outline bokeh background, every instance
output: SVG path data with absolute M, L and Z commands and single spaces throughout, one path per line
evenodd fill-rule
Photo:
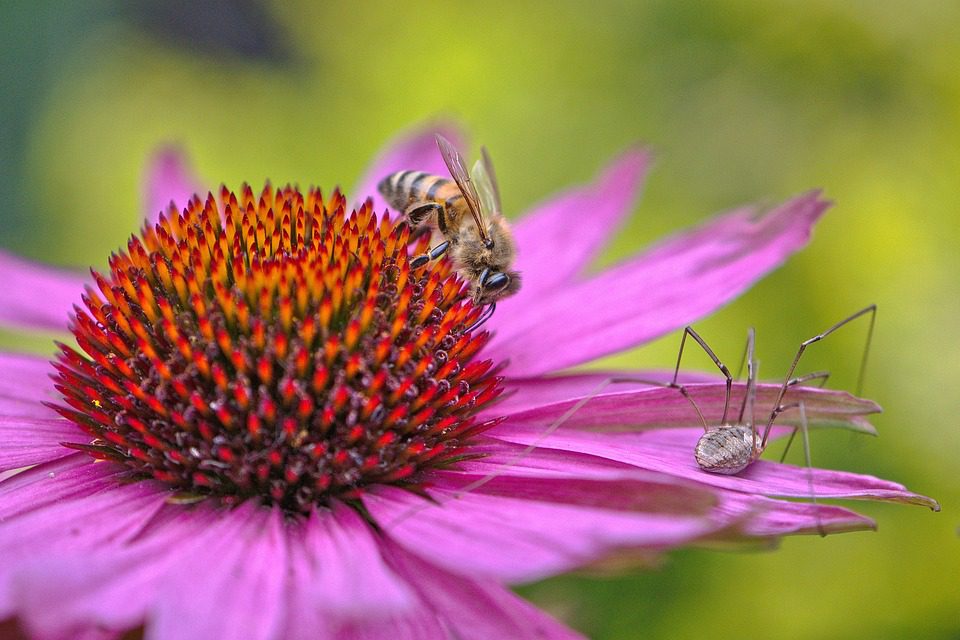
M 180 142 L 206 179 L 236 185 L 242 180 L 352 185 L 378 146 L 401 129 L 437 115 L 458 118 L 494 152 L 507 210 L 519 211 L 566 185 L 587 180 L 617 152 L 637 140 L 650 144 L 659 158 L 640 205 L 601 263 L 616 261 L 669 232 L 697 223 L 713 212 L 751 201 L 771 203 L 816 186 L 838 203 L 822 222 L 810 247 L 733 304 L 697 325 L 724 359 L 737 361 L 748 325 L 757 327 L 762 373 L 781 375 L 800 341 L 872 301 L 881 307 L 865 390 L 885 407 L 877 439 L 841 432 L 814 433 L 811 450 L 816 464 L 893 478 L 942 501 L 942 514 L 900 505 L 853 505 L 879 521 L 879 532 L 788 539 L 776 552 L 742 553 L 696 550 L 674 553 L 662 567 L 612 577 L 568 576 L 521 588 L 523 594 L 595 638 L 960 638 L 960 401 L 960 5 L 954 2 L 736 0 L 729 2 L 486 2 L 470 7 L 448 2 L 307 2 L 92 0 L 83 3 L 13 0 L 0 6 L 0 194 L 0 248 L 65 266 L 101 265 L 139 221 L 143 164 L 157 144 Z M 803 369 L 833 370 L 832 386 L 853 388 L 866 326 L 851 327 L 812 349 Z M 595 366 L 669 366 L 677 340 L 674 336 Z M 4 333 L 2 346 L 47 352 L 50 338 Z M 709 368 L 693 356 L 688 366 Z

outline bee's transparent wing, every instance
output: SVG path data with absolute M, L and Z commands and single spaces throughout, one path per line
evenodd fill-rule
M 486 148 L 481 147 L 481 159 L 476 162 L 473 168 L 472 177 L 478 191 L 483 212 L 493 215 L 501 215 L 503 211 L 497 179 L 491 159 Z
M 489 238 L 479 195 L 464 164 L 463 159 L 452 143 L 441 135 L 437 134 L 436 139 L 443 159 L 452 177 L 456 183 L 468 205 L 483 242 L 489 245 Z
M 484 154 L 484 158 L 473 165 L 473 182 L 480 197 L 480 206 L 483 210 L 484 215 L 496 217 L 503 213 L 503 207 L 500 203 L 500 191 L 497 187 L 497 177 L 490 162 L 490 157 Z

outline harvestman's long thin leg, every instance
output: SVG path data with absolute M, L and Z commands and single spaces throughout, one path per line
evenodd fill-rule
M 743 372 L 743 370 L 747 361 L 748 352 L 750 344 L 750 336 L 748 331 L 748 338 L 743 351 L 740 358 L 736 374 L 734 379 L 738 381 Z
M 826 536 L 819 513 L 814 484 L 808 432 L 808 427 L 805 408 L 805 404 L 801 401 L 798 405 L 800 417 L 800 426 L 803 438 L 808 486 L 811 500 L 816 514 L 816 524 L 819 535 L 822 537 Z
M 830 376 L 830 371 L 820 371 L 804 375 L 793 379 L 788 382 L 788 387 L 798 385 L 814 380 L 819 380 L 820 384 L 816 387 L 823 388 Z M 791 432 L 779 461 L 783 463 L 791 447 L 799 428 L 795 427 Z
M 625 376 L 623 377 L 616 377 L 610 378 L 609 383 L 614 384 L 631 383 L 644 384 L 657 387 L 677 389 L 688 401 L 694 409 L 705 430 L 708 430 L 708 424 L 699 407 L 684 385 L 674 382 L 666 383 L 648 379 Z
M 775 408 L 768 419 L 761 442 L 761 447 L 765 447 L 776 413 L 777 408 L 779 408 L 798 364 L 807 347 L 812 344 L 821 340 L 850 322 L 869 313 L 871 316 L 866 345 L 861 363 L 858 383 L 857 394 L 861 393 L 864 374 L 875 322 L 877 305 L 873 304 L 864 308 L 835 324 L 822 333 L 802 342 L 785 377 L 774 405 Z
M 751 327 L 748 331 L 748 335 L 744 358 L 747 368 L 747 382 L 745 391 L 738 415 L 737 424 L 740 425 L 744 424 L 744 417 L 748 404 L 750 408 L 748 423 L 752 436 L 752 454 L 755 458 L 757 454 L 758 435 L 756 427 L 755 414 L 756 384 L 758 367 L 755 357 L 755 329 Z M 722 426 L 727 425 L 724 420 Z
M 787 410 L 794 408 L 798 409 L 800 417 L 800 424 L 799 429 L 801 432 L 804 449 L 808 486 L 812 503 L 816 508 L 817 502 L 813 480 L 811 456 L 810 451 L 808 423 L 806 413 L 805 404 L 802 400 L 795 403 L 777 406 L 774 411 L 775 417 Z M 819 514 L 816 515 L 818 533 L 822 536 L 826 536 L 826 531 L 823 529 Z
M 729 370 L 720 360 L 713 351 L 700 336 L 690 325 L 684 328 L 672 383 L 676 387 L 680 386 L 677 383 L 686 338 L 688 335 L 698 343 L 704 351 L 711 359 L 725 377 L 726 381 L 725 400 L 723 413 L 721 421 L 721 425 L 727 424 L 727 417 L 731 398 L 733 378 Z
M 682 337 L 673 378 L 669 384 L 657 381 L 632 377 L 617 377 L 611 379 L 611 383 L 639 383 L 666 388 L 675 388 L 691 403 L 706 432 L 709 428 L 708 424 L 700 409 L 684 385 L 678 383 L 679 373 L 685 346 L 685 342 L 688 335 L 698 343 L 704 351 L 712 360 L 725 377 L 725 401 L 721 425 L 725 425 L 731 398 L 733 378 L 728 369 L 702 338 L 691 326 L 686 326 Z M 752 354 L 752 328 L 751 333 L 748 337 L 747 351 Z
M 748 331 L 747 343 L 744 357 L 747 365 L 747 388 L 739 412 L 737 424 L 743 424 L 744 415 L 748 400 L 751 400 L 750 393 L 752 388 L 755 392 L 756 382 L 755 341 L 755 330 L 751 327 Z M 753 422 L 751 418 L 751 427 L 753 427 Z

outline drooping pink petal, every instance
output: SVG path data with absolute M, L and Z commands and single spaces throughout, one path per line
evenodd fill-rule
M 152 483 L 120 484 L 115 477 L 123 470 L 112 464 L 94 464 L 87 456 L 77 455 L 32 468 L 0 483 L 0 564 L 0 620 L 10 615 L 19 607 L 15 578 L 23 563 L 37 557 L 40 550 L 46 555 L 61 552 L 81 552 L 117 544 L 136 537 L 162 506 L 167 493 Z
M 199 179 L 195 175 L 184 152 L 179 148 L 171 146 L 157 150 L 148 163 L 144 181 L 144 218 L 152 223 L 157 220 L 161 212 L 166 212 L 172 203 L 179 209 L 183 209 L 194 194 L 204 197 L 208 189 L 201 188 Z
M 385 616 L 408 609 L 416 603 L 415 595 L 408 586 L 393 573 L 380 558 L 379 543 L 372 529 L 353 509 L 337 503 L 332 511 L 313 516 L 306 522 L 302 537 L 304 565 L 309 566 L 312 578 L 308 601 L 309 606 L 325 611 L 325 615 L 343 618 L 362 618 L 380 613 Z
M 225 533 L 222 514 L 202 506 L 190 509 L 166 505 L 166 515 L 179 510 L 174 517 L 154 517 L 154 524 L 145 535 L 141 535 L 126 544 L 103 545 L 90 549 L 47 550 L 23 563 L 17 570 L 15 595 L 22 618 L 33 634 L 42 637 L 70 637 L 94 626 L 121 631 L 142 626 L 153 604 L 160 584 L 168 573 L 181 564 L 183 554 L 211 543 Z
M 815 496 L 827 498 L 853 498 L 899 502 L 926 506 L 936 511 L 940 509 L 939 504 L 931 498 L 909 491 L 903 485 L 869 475 L 824 469 L 800 467 L 760 460 L 734 478 L 741 481 L 732 487 L 741 490 L 758 489 L 763 486 L 765 495 L 810 498 L 809 480 L 812 479 Z
M 439 638 L 455 637 L 463 640 L 485 640 L 491 638 L 508 638 L 520 640 L 572 640 L 581 636 L 534 607 L 494 581 L 448 572 L 393 545 L 385 545 L 392 563 L 415 587 L 423 600 L 440 620 L 447 632 Z
M 624 478 L 624 472 L 630 469 L 631 465 L 588 454 L 526 446 L 495 438 L 479 436 L 470 453 L 476 453 L 477 457 L 464 460 L 442 472 L 447 477 L 446 482 L 451 484 L 458 475 L 463 474 L 461 481 L 466 487 L 472 487 L 471 482 L 484 484 L 497 477 L 508 475 L 516 477 L 582 479 L 616 481 Z M 417 508 L 410 517 L 421 509 Z
M 285 586 L 289 568 L 288 545 L 285 534 L 283 516 L 277 508 L 264 508 L 251 501 L 235 510 L 221 513 L 218 520 L 219 536 L 204 545 L 194 545 L 180 554 L 180 560 L 163 579 L 150 614 L 147 637 L 205 640 L 211 638 L 243 638 L 253 640 L 267 640 L 278 637 L 286 616 Z
M 130 472 L 126 467 L 110 463 L 96 463 L 87 455 L 75 452 L 69 456 L 36 466 L 0 482 L 0 523 L 8 523 L 19 514 L 39 512 L 43 508 L 80 499 L 119 483 L 119 478 Z
M 618 479 L 501 476 L 466 494 L 460 491 L 471 478 L 464 474 L 436 474 L 430 494 L 440 506 L 396 488 L 375 488 L 364 499 L 365 506 L 386 532 L 406 549 L 452 571 L 512 582 L 533 580 L 576 567 L 619 548 L 658 548 L 674 546 L 706 534 L 718 525 L 705 515 L 714 499 L 712 494 L 658 477 L 623 470 Z M 444 540 L 440 545 L 424 544 L 424 540 Z
M 527 425 L 507 428 L 502 425 L 488 434 L 507 441 L 527 445 L 536 441 L 538 447 L 586 453 L 633 465 L 639 468 L 694 481 L 703 485 L 750 494 L 810 498 L 811 479 L 815 496 L 826 498 L 862 498 L 919 504 L 938 509 L 936 502 L 929 498 L 909 491 L 900 484 L 864 475 L 818 469 L 809 469 L 759 460 L 737 475 L 710 474 L 697 467 L 693 453 L 695 444 L 702 433 L 702 429 L 653 430 L 630 433 L 608 433 L 584 432 L 573 429 L 560 429 L 544 437 L 540 431 Z M 673 431 L 683 432 L 684 438 Z
M 723 513 L 720 517 L 730 523 L 727 527 L 711 532 L 696 544 L 722 543 L 728 545 L 751 547 L 760 546 L 769 547 L 777 543 L 780 537 L 799 534 L 822 534 L 875 529 L 875 522 L 871 519 L 839 506 L 777 500 L 754 494 L 746 494 L 724 491 L 716 511 Z
M 60 442 L 86 442 L 91 438 L 85 434 L 74 424 L 65 420 L 54 418 L 33 418 L 0 416 L 0 472 L 24 467 L 61 458 L 75 453 L 75 451 L 62 446 Z
M 437 613 L 427 605 L 420 604 L 416 610 L 401 616 L 394 616 L 386 619 L 375 616 L 365 619 L 355 619 L 338 623 L 333 630 L 321 635 L 311 631 L 324 628 L 332 621 L 324 620 L 313 624 L 307 623 L 292 630 L 291 634 L 283 637 L 293 640 L 314 640 L 319 637 L 337 638 L 335 640 L 449 640 L 450 635 L 439 619 Z
M 762 540 L 797 534 L 818 534 L 837 533 L 875 529 L 877 525 L 872 519 L 840 506 L 776 500 L 754 495 L 747 497 L 750 510 L 749 517 L 744 518 L 739 527 L 739 533 Z
M 940 506 L 934 499 L 908 491 L 902 484 L 868 475 L 818 468 L 799 467 L 766 460 L 760 460 L 735 476 L 725 476 L 734 479 L 735 484 L 717 484 L 726 488 L 759 493 L 756 489 L 762 486 L 766 488 L 765 495 L 804 498 L 810 498 L 810 479 L 814 481 L 815 497 L 873 499 L 922 505 L 938 511 Z M 651 446 L 655 445 L 679 459 L 685 451 L 691 451 L 702 433 L 699 429 L 652 430 L 649 434 Z M 772 437 L 779 437 L 787 433 L 787 428 L 774 433 Z M 812 451 L 814 463 L 817 451 Z
M 377 190 L 377 184 L 386 176 L 398 171 L 411 170 L 423 171 L 446 177 L 449 173 L 439 152 L 435 138 L 437 132 L 447 138 L 461 150 L 465 150 L 465 137 L 452 123 L 438 122 L 422 126 L 402 134 L 389 142 L 366 170 L 357 187 L 348 197 L 358 202 L 369 197 L 373 198 L 374 210 L 380 214 L 388 205 Z
M 696 320 L 736 297 L 760 277 L 776 267 L 808 241 L 812 227 L 829 205 L 815 192 L 794 199 L 756 219 L 744 209 L 718 217 L 702 227 L 673 237 L 649 252 L 590 279 L 555 290 L 542 299 L 507 318 L 498 313 L 494 320 L 497 333 L 485 353 L 490 357 L 511 360 L 510 374 L 518 377 L 539 375 L 579 364 L 646 342 Z
M 717 523 L 726 523 L 705 535 L 700 541 L 751 544 L 753 539 L 814 532 L 832 533 L 873 528 L 873 521 L 849 510 L 829 505 L 809 505 L 770 499 L 757 494 L 718 490 L 715 495 L 718 502 L 711 512 L 711 518 Z M 476 447 L 476 452 L 484 457 L 460 463 L 457 468 L 443 472 L 450 475 L 463 474 L 463 490 L 475 491 L 479 489 L 477 477 L 488 483 L 503 475 L 527 478 L 567 478 L 617 480 L 624 477 L 624 462 L 603 458 L 580 452 L 538 447 L 534 456 L 529 448 L 491 438 L 489 442 Z M 676 441 L 679 435 L 689 440 L 691 434 L 699 436 L 700 430 L 672 429 L 647 432 L 651 437 Z M 661 497 L 648 496 L 654 505 Z M 679 493 L 675 499 L 683 501 L 686 497 Z M 810 499 L 809 492 L 796 496 Z M 410 517 L 415 517 L 419 510 L 411 512 Z M 685 450 L 693 448 L 688 441 Z
M 27 329 L 66 332 L 69 312 L 74 304 L 80 304 L 84 286 L 90 280 L 87 276 L 66 270 L 52 268 L 25 260 L 0 251 L 0 281 L 4 282 L 0 290 L 0 325 Z
M 766 544 L 776 537 L 800 533 L 832 533 L 874 528 L 873 521 L 850 510 L 830 505 L 811 505 L 771 499 L 758 494 L 719 490 L 715 494 L 718 503 L 711 510 L 710 517 L 719 524 L 716 531 L 710 531 L 696 543 L 721 541 L 726 544 Z M 483 457 L 461 463 L 445 474 L 463 474 L 464 490 L 479 490 L 477 478 L 491 482 L 503 475 L 528 478 L 584 478 L 612 480 L 624 477 L 623 462 L 600 458 L 586 453 L 538 447 L 535 455 L 530 455 L 530 448 L 506 442 L 495 444 L 496 440 L 476 448 Z M 689 434 L 699 435 L 700 430 L 673 429 L 647 432 L 650 436 L 676 440 L 679 435 L 689 438 Z M 648 496 L 653 506 L 664 497 Z M 674 499 L 684 501 L 686 497 L 679 493 Z M 631 557 L 636 550 L 628 550 L 627 557 Z M 410 517 L 415 517 L 419 510 L 411 513 Z M 810 497 L 808 493 L 797 497 Z
M 351 509 L 337 503 L 332 510 L 313 514 L 301 526 L 291 529 L 291 573 L 286 600 L 290 603 L 287 626 L 281 637 L 306 640 L 318 637 L 378 637 L 375 632 L 379 629 L 386 638 L 389 630 L 396 629 L 400 638 L 432 637 L 439 629 L 424 613 L 422 604 L 408 583 L 391 569 L 381 556 L 381 541 L 370 526 Z
M 622 221 L 632 209 L 651 160 L 650 154 L 642 150 L 631 150 L 619 158 L 591 184 L 562 193 L 535 208 L 514 224 L 515 238 L 519 250 L 515 266 L 522 274 L 523 286 L 517 295 L 504 304 L 503 317 L 512 316 L 507 309 L 536 303 L 545 292 L 570 282 L 579 275 L 618 229 Z

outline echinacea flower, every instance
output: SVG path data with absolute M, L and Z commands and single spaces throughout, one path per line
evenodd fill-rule
M 23 469 L 0 482 L 0 620 L 16 617 L 37 638 L 114 637 L 143 626 L 147 638 L 563 638 L 577 634 L 520 599 L 505 587 L 620 556 L 654 556 L 677 546 L 717 542 L 764 543 L 786 534 L 870 528 L 872 521 L 844 508 L 776 498 L 816 495 L 936 504 L 894 483 L 866 476 L 758 462 L 738 476 L 712 476 L 696 469 L 691 451 L 699 433 L 684 399 L 672 389 L 640 388 L 594 393 L 604 374 L 552 374 L 670 332 L 724 304 L 803 245 L 827 205 L 815 192 L 798 197 L 760 216 L 747 208 L 723 215 L 596 276 L 582 272 L 630 209 L 649 160 L 644 152 L 628 151 L 592 184 L 563 194 L 518 219 L 515 228 L 524 285 L 481 330 L 467 330 L 480 314 L 446 261 L 411 270 L 409 232 L 371 188 L 380 177 L 400 168 L 443 172 L 431 135 L 415 135 L 394 145 L 375 163 L 356 194 L 372 199 L 352 211 L 341 194 L 268 187 L 187 200 L 196 182 L 172 154 L 163 155 L 148 192 L 150 220 L 93 280 L 1 257 L 0 323 L 73 333 L 75 346 L 63 344 L 53 367 L 44 358 L 8 353 L 0 357 L 0 472 Z M 795 389 L 811 420 L 862 429 L 874 403 L 830 390 Z M 703 413 L 720 415 L 724 384 L 709 380 L 695 386 Z M 770 400 L 776 387 L 760 386 L 760 400 Z

